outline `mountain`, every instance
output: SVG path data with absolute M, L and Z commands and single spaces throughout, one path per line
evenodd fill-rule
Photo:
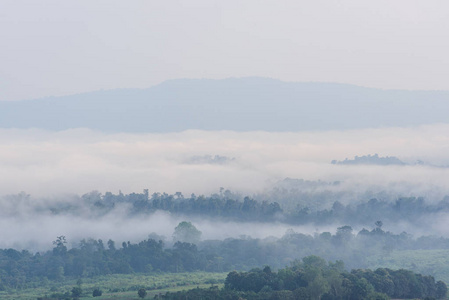
M 278 80 L 263 78 L 231 78 L 220 80 L 198 79 L 185 79 L 171 80 L 147 89 L 126 89 L 99 91 L 68 96 L 32 100 L 0 102 L 0 128 L 39 128 L 51 130 L 61 130 L 82 127 L 109 132 L 175 132 L 189 129 L 250 131 L 254 130 L 277 131 L 330 130 L 385 127 L 394 126 L 409 126 L 434 123 L 449 123 L 449 91 L 414 91 L 373 89 L 344 84 L 283 82 Z

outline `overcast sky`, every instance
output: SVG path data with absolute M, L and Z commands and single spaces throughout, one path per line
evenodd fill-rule
M 146 1 L 81 0 L 73 1 L 47 0 L 0 0 L 0 100 L 16 100 L 77 93 L 103 89 L 132 87 L 145 88 L 169 79 L 180 78 L 219 78 L 253 76 L 271 77 L 289 81 L 317 81 L 350 83 L 369 87 L 412 89 L 449 89 L 449 0 L 343 0 L 339 1 L 259 0 L 236 1 L 232 0 Z

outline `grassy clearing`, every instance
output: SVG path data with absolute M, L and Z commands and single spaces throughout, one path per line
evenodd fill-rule
M 145 288 L 148 294 L 146 299 L 151 298 L 158 294 L 164 294 L 168 291 L 176 291 L 200 287 L 210 287 L 211 285 L 222 286 L 227 273 L 216 273 L 195 272 L 191 273 L 167 273 L 144 275 L 140 274 L 126 275 L 113 275 L 101 276 L 93 278 L 83 278 L 81 285 L 83 292 L 81 299 L 96 299 L 100 300 L 111 299 L 139 299 L 136 292 L 141 288 Z M 55 293 L 59 293 L 63 294 L 71 291 L 72 288 L 77 286 L 77 279 L 60 282 L 48 282 L 40 286 L 23 290 L 13 290 L 0 292 L 0 299 L 11 300 L 22 300 L 36 299 L 39 297 L 50 296 Z M 103 292 L 103 296 L 93 298 L 92 293 L 95 288 L 100 288 Z
M 137 291 L 127 291 L 129 292 L 109 293 L 105 293 L 100 297 L 84 297 L 79 299 L 90 299 L 107 300 L 111 299 L 118 300 L 127 299 L 131 299 L 135 300 L 140 299 L 137 295 Z M 157 295 L 161 294 L 162 295 L 168 292 L 174 292 L 191 289 L 199 287 L 200 288 L 207 288 L 211 287 L 211 284 L 198 284 L 200 285 L 188 286 L 181 286 L 163 289 L 147 291 L 147 295 L 144 299 L 153 299 Z M 217 284 L 218 288 L 222 288 L 224 284 Z
M 441 280 L 449 284 L 449 250 L 403 250 L 401 251 L 394 251 L 388 255 L 380 255 L 367 258 L 369 268 L 374 269 L 382 267 L 393 269 L 407 269 L 417 273 L 434 276 L 436 280 Z

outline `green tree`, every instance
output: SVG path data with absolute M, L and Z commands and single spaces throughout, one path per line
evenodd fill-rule
M 446 284 L 444 282 L 440 281 L 439 280 L 436 284 L 436 296 L 439 298 L 445 298 L 448 290 Z
M 97 297 L 102 295 L 102 291 L 98 288 L 96 288 L 95 290 L 94 288 L 92 295 L 93 297 Z
M 147 291 L 143 288 L 142 288 L 138 290 L 138 296 L 143 299 L 147 295 Z
M 322 258 L 314 255 L 310 255 L 310 256 L 305 257 L 302 259 L 305 267 L 313 267 L 321 269 L 323 269 L 325 268 L 327 264 L 325 260 Z
M 176 242 L 180 242 L 191 243 L 195 244 L 199 242 L 201 237 L 202 232 L 197 229 L 191 222 L 184 221 L 180 223 L 179 223 L 175 230 L 173 234 L 173 241 Z
M 337 228 L 337 232 L 335 236 L 337 243 L 337 245 L 342 246 L 343 246 L 347 245 L 349 241 L 353 238 L 352 230 L 353 232 L 353 230 L 351 226 L 345 225 L 347 226 L 344 226 Z
M 383 222 L 379 220 L 375 222 L 375 224 L 377 228 L 381 228 L 383 226 Z
M 321 299 L 321 296 L 329 291 L 329 286 L 327 282 L 320 273 L 310 282 L 309 283 L 307 287 L 307 290 L 312 299 L 317 300 Z
M 53 240 L 53 245 L 55 245 L 55 248 L 53 248 L 53 254 L 58 255 L 65 255 L 67 252 L 67 247 L 64 245 L 67 243 L 66 238 L 65 236 L 58 236 L 54 242 Z
M 82 291 L 81 287 L 77 286 L 78 287 L 73 287 L 71 291 L 72 297 L 77 298 L 79 298 L 81 296 L 82 292 Z

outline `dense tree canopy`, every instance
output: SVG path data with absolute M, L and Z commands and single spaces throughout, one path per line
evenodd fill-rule
M 319 255 L 327 260 L 346 260 L 349 268 L 360 268 L 366 266 L 366 258 L 379 253 L 388 256 L 392 248 L 386 247 L 393 245 L 398 249 L 418 249 L 431 240 L 439 246 L 449 248 L 449 241 L 445 239 L 428 237 L 426 241 L 411 238 L 408 234 L 397 235 L 384 231 L 377 226 L 370 231 L 365 229 L 355 234 L 351 226 L 340 226 L 333 235 L 329 232 L 311 235 L 296 233 L 290 229 L 282 238 L 255 239 L 244 237 L 238 239 L 212 240 L 201 241 L 195 244 L 178 241 L 173 244 L 167 244 L 160 240 L 148 239 L 137 243 L 123 242 L 121 247 L 116 247 L 114 241 L 109 240 L 106 248 L 103 241 L 91 239 L 81 240 L 77 248 L 66 249 L 65 237 L 58 237 L 52 250 L 33 254 L 25 250 L 6 249 L 0 250 L 0 289 L 11 288 L 24 288 L 39 278 L 54 280 L 61 280 L 67 277 L 78 278 L 109 274 L 145 273 L 158 271 L 171 272 L 209 271 L 218 272 L 237 270 L 241 271 L 270 264 L 275 269 L 284 267 L 298 258 L 306 256 L 301 266 L 307 270 L 322 269 L 327 265 L 325 260 L 309 255 Z M 362 275 L 382 292 L 390 295 L 391 281 L 375 282 L 377 277 L 373 275 L 374 279 Z M 287 278 L 281 278 L 285 287 L 296 286 L 300 281 L 293 282 Z M 313 284 L 319 285 L 323 282 L 318 274 Z M 342 266 L 337 263 L 330 268 L 342 270 Z M 266 285 L 253 281 L 261 289 Z M 282 272 L 291 272 L 291 270 L 279 271 L 278 275 L 283 277 Z M 267 268 L 265 274 L 272 274 Z M 399 273 L 406 277 L 409 273 Z
M 267 266 L 262 269 L 257 268 L 246 272 L 231 271 L 227 276 L 224 289 L 220 290 L 216 288 L 191 290 L 174 293 L 168 293 L 162 298 L 167 299 L 261 299 L 275 299 L 346 300 L 386 300 L 392 298 L 401 299 L 422 298 L 431 299 L 443 299 L 446 295 L 447 289 L 443 281 L 436 282 L 432 276 L 425 276 L 405 270 L 378 269 L 374 271 L 368 269 L 360 270 L 345 271 L 342 262 L 328 263 L 318 256 L 308 256 L 299 261 L 294 261 L 291 266 L 274 272 Z

